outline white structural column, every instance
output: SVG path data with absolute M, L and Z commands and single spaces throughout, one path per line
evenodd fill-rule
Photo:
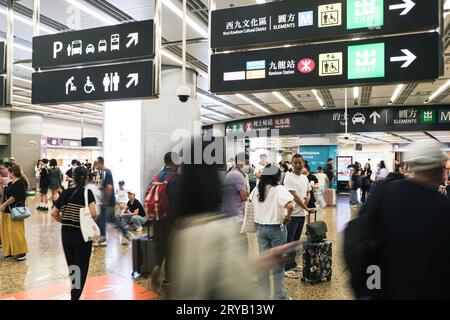
M 127 188 L 132 188 L 136 192 L 138 199 L 142 200 L 143 194 L 152 178 L 164 165 L 163 158 L 165 153 L 172 151 L 175 147 L 180 145 L 180 141 L 174 138 L 187 135 L 201 134 L 200 107 L 196 99 L 197 73 L 191 70 L 187 69 L 187 85 L 191 87 L 192 96 L 187 103 L 181 103 L 176 95 L 176 89 L 182 85 L 182 75 L 180 67 L 163 67 L 161 77 L 161 93 L 159 99 L 129 102 L 105 103 L 104 150 L 106 166 L 112 170 L 115 184 L 120 180 L 124 180 Z
M 30 182 L 34 185 L 34 178 L 35 174 L 34 169 L 37 160 L 41 158 L 41 144 L 43 128 L 43 118 L 42 114 L 18 112 L 11 112 L 11 156 L 15 157 L 17 164 L 21 165 Z

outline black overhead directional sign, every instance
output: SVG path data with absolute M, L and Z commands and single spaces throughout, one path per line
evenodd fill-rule
M 77 31 L 41 36 L 33 38 L 33 68 L 52 68 L 66 66 L 97 64 L 101 62 L 128 60 L 134 60 L 144 58 L 149 58 L 154 56 L 154 25 L 153 20 L 143 21 Z
M 34 73 L 32 77 L 32 104 L 48 104 L 96 101 L 135 99 L 148 98 L 154 96 L 153 61 L 127 63 L 87 68 Z
M 353 85 L 431 80 L 437 79 L 440 75 L 443 62 L 439 34 L 435 32 L 421 34 L 366 40 L 330 43 L 307 46 L 284 47 L 282 48 L 220 54 L 211 55 L 210 91 L 216 93 L 252 92 L 282 89 L 289 89 L 331 87 Z
M 400 106 L 393 108 L 389 107 L 375 108 L 349 108 L 347 116 L 348 132 L 356 133 L 361 132 L 433 131 L 441 131 L 450 130 L 450 106 L 435 106 L 425 105 L 420 107 L 412 106 Z M 345 133 L 345 110 L 328 110 L 276 115 L 267 117 L 261 117 L 238 121 L 230 122 L 225 124 L 226 132 L 227 137 L 237 137 L 242 138 L 255 136 L 257 133 L 261 136 L 274 130 L 278 130 L 279 135 L 287 135 L 316 134 L 319 129 L 321 133 Z
M 373 35 L 382 35 L 426 31 L 438 28 L 443 9 L 441 0 L 288 0 L 283 1 L 212 11 L 211 28 L 211 47 L 217 49 L 228 49 L 240 47 L 260 46 L 266 44 L 294 43 L 301 41 L 313 41 Z
M 5 42 L 0 42 L 0 75 L 6 72 L 6 46 Z

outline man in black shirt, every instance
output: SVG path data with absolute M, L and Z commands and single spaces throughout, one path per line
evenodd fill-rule
M 327 163 L 323 170 L 325 174 L 326 174 L 328 178 L 329 188 L 331 189 L 333 186 L 333 181 L 334 175 L 335 169 L 334 171 L 333 164 L 334 160 L 331 158 L 330 157 L 327 161 Z
M 73 171 L 78 165 L 78 161 L 74 159 L 74 160 L 71 161 L 71 167 L 66 173 L 66 180 L 68 183 L 68 188 L 72 188 L 74 185 L 73 175 Z
M 107 169 L 105 166 L 103 157 L 97 157 L 97 166 L 100 172 L 101 187 L 100 185 L 102 200 L 101 211 L 98 222 L 99 227 L 101 234 L 99 241 L 94 243 L 94 246 L 106 246 L 106 226 L 107 222 L 115 223 L 119 229 L 122 235 L 122 244 L 126 245 L 135 237 L 132 233 L 127 231 L 125 227 L 122 223 L 119 217 L 116 218 L 114 214 L 116 200 L 114 190 L 114 185 L 113 178 L 111 170 Z
M 449 155 L 442 151 L 444 147 L 436 141 L 419 141 L 409 146 L 406 155 L 406 159 L 415 175 L 413 179 L 402 179 L 389 182 L 384 182 L 375 188 L 374 195 L 369 197 L 359 215 L 372 215 L 371 225 L 376 231 L 377 241 L 380 245 L 377 253 L 378 261 L 380 285 L 378 289 L 370 292 L 375 298 L 400 300 L 425 299 L 450 299 L 450 274 L 446 268 L 450 263 L 450 199 L 439 192 L 439 187 L 442 182 L 443 170 Z M 416 276 L 426 272 L 426 276 Z
M 144 209 L 141 203 L 136 198 L 135 192 L 129 189 L 128 194 L 128 198 L 129 200 L 127 204 L 127 211 L 121 214 L 122 220 L 130 220 L 133 227 L 137 232 L 142 232 L 142 225 L 148 221 L 148 218 Z

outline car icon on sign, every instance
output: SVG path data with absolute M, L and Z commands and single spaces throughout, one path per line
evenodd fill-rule
M 98 52 L 107 52 L 107 44 L 106 40 L 100 40 L 98 46 Z
M 86 47 L 86 54 L 95 53 L 95 49 L 94 45 L 90 44 Z
M 365 116 L 361 113 L 359 112 L 357 113 L 353 116 L 352 121 L 354 125 L 357 123 L 365 124 L 366 120 Z

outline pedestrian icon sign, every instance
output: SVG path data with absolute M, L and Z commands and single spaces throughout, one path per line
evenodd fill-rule
M 343 56 L 342 52 L 336 52 L 332 53 L 328 53 L 320 54 L 319 57 L 319 66 L 320 64 L 319 76 L 331 76 L 342 75 L 343 65 Z
M 384 0 L 347 0 L 347 29 L 349 30 L 353 29 L 368 28 L 380 27 L 384 25 Z
M 357 45 L 348 47 L 348 79 L 356 79 L 379 78 L 385 77 L 385 43 L 374 43 L 376 44 Z
M 319 28 L 328 27 L 340 26 L 342 23 L 342 4 L 340 3 L 336 3 L 332 4 L 322 5 L 318 7 L 318 12 Z

